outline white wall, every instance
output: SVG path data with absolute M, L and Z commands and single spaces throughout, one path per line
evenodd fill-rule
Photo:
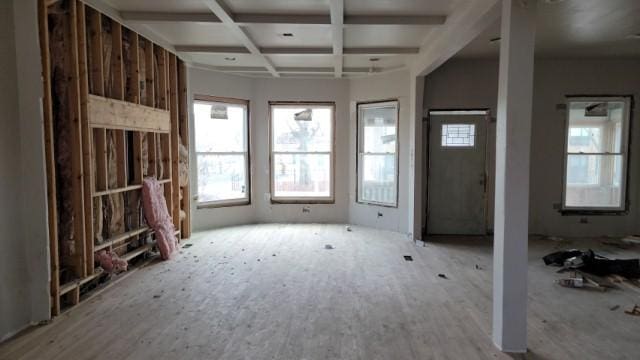
M 604 235 L 620 236 L 640 232 L 639 186 L 640 180 L 640 162 L 636 161 L 640 153 L 640 116 L 636 109 L 632 114 L 631 125 L 632 129 L 629 170 L 630 178 L 628 196 L 630 202 L 629 215 L 601 216 L 562 216 L 553 206 L 561 203 L 563 164 L 565 112 L 556 110 L 556 104 L 565 103 L 565 95 L 633 95 L 636 105 L 640 100 L 640 60 L 559 60 L 537 59 L 535 64 L 534 85 L 531 164 L 530 217 L 530 233 L 536 234 L 584 237 Z M 495 115 L 497 92 L 498 62 L 491 60 L 451 60 L 428 76 L 425 81 L 424 109 L 437 108 L 490 108 Z M 489 148 L 494 151 L 488 155 L 492 165 L 495 155 L 495 142 L 492 136 Z M 490 185 L 494 183 L 494 169 L 490 166 Z M 587 218 L 588 224 L 580 223 L 580 218 Z M 490 132 L 495 135 L 495 127 L 492 123 Z M 493 188 L 488 197 L 493 200 Z
M 30 324 L 49 318 L 49 271 L 45 179 L 42 122 L 40 100 L 42 92 L 36 9 L 36 1 L 2 1 L 0 4 L 0 109 L 2 129 L 0 133 L 0 223 L 0 315 L 0 341 Z
M 410 80 L 408 71 L 400 71 L 377 75 L 359 79 L 350 80 L 349 94 L 350 122 L 350 137 L 348 153 L 349 163 L 349 222 L 356 224 L 406 233 L 409 226 L 408 222 L 409 216 L 408 190 L 407 185 L 409 181 L 409 157 L 410 141 L 409 137 L 410 121 Z M 399 183 L 398 204 L 397 208 L 360 204 L 356 202 L 356 150 L 357 117 L 356 104 L 359 102 L 398 99 L 400 108 L 399 127 Z M 382 216 L 378 217 L 379 212 Z
M 326 222 L 339 223 L 348 221 L 348 186 L 347 181 L 349 161 L 347 155 L 349 143 L 348 81 L 327 79 L 312 80 L 288 79 L 262 79 L 230 75 L 201 69 L 189 68 L 188 73 L 190 103 L 195 94 L 245 99 L 250 101 L 250 117 L 251 201 L 250 205 L 208 209 L 198 209 L 192 201 L 192 214 L 194 231 L 224 226 L 260 222 Z M 268 101 L 327 101 L 336 103 L 335 159 L 335 204 L 271 204 L 269 194 L 269 172 Z M 191 155 L 192 195 L 196 194 L 196 178 L 193 115 L 190 105 Z M 303 207 L 309 208 L 310 212 L 302 212 Z

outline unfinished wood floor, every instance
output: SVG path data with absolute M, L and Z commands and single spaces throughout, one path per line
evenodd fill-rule
M 157 263 L 134 273 L 116 286 L 110 288 L 56 319 L 52 324 L 40 327 L 0 347 L 0 359 L 489 359 L 510 357 L 495 350 L 490 339 L 491 285 L 491 242 L 480 238 L 437 239 L 425 247 L 415 245 L 403 235 L 355 226 L 348 233 L 343 225 L 314 225 L 270 224 L 233 227 L 197 234 L 173 261 Z M 560 277 L 553 268 L 545 268 L 539 257 L 555 249 L 582 245 L 532 240 L 530 248 L 529 359 L 637 359 L 640 339 L 640 318 L 624 314 L 623 310 L 639 301 L 638 293 L 630 289 L 604 292 L 561 288 L 552 281 Z M 621 257 L 637 257 L 639 252 L 610 247 L 600 251 Z M 402 255 L 412 255 L 413 262 L 405 261 Z M 335 249 L 325 250 L 325 244 L 332 244 Z M 612 305 L 619 305 L 621 309 L 610 311 Z M 447 279 L 437 277 L 438 273 L 446 274 Z

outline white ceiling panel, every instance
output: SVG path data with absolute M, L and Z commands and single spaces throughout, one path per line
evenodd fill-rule
M 345 14 L 352 15 L 445 15 L 450 14 L 457 5 L 469 0 L 375 0 L 344 0 Z
M 236 40 L 232 33 L 229 31 L 225 25 L 216 23 L 172 22 L 160 22 L 147 25 L 152 29 L 163 37 L 173 45 L 208 45 L 231 46 L 241 46 L 240 42 Z
M 603 57 L 640 57 L 640 40 L 628 38 L 630 34 L 640 33 L 640 1 L 634 0 L 567 0 L 556 4 L 540 3 L 538 9 L 536 41 L 536 55 L 540 57 L 558 58 Z M 497 58 L 499 54 L 499 42 L 491 43 L 489 40 L 500 36 L 500 22 L 498 21 L 482 33 L 460 52 L 456 57 L 463 58 Z
M 324 0 L 239 0 L 226 0 L 225 2 L 233 13 L 270 13 L 289 14 L 293 13 L 314 14 L 329 14 L 329 8 L 328 1 Z
M 333 67 L 333 55 L 268 55 L 269 59 L 273 62 L 275 66 L 280 67 Z
M 393 68 L 406 65 L 411 56 L 404 55 L 390 55 L 378 56 L 356 55 L 346 55 L 344 58 L 344 67 L 370 67 L 372 66 L 376 68 Z M 370 61 L 371 58 L 375 58 L 380 59 L 377 61 Z
M 248 30 L 250 38 L 260 47 L 286 47 L 293 46 L 306 47 L 331 46 L 332 42 L 331 35 L 331 28 L 327 25 L 297 25 L 275 24 L 254 24 L 244 27 Z M 284 33 L 292 33 L 293 37 L 286 37 L 282 35 Z
M 345 37 L 344 42 L 344 47 L 419 47 L 430 26 L 420 26 L 414 25 L 410 26 L 392 25 L 377 25 L 373 26 L 346 26 L 344 30 Z
M 102 0 L 107 4 L 120 11 L 143 11 L 166 12 L 204 12 L 209 11 L 208 7 L 204 4 L 202 0 L 124 0 Z
M 258 56 L 250 54 L 223 54 L 201 53 L 188 53 L 194 63 L 198 63 L 203 64 L 217 66 L 263 66 L 264 64 L 261 58 Z

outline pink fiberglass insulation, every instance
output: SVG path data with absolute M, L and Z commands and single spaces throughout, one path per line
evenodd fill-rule
M 120 257 L 116 254 L 106 250 L 102 250 L 97 253 L 96 259 L 100 264 L 104 271 L 108 273 L 118 273 L 123 271 L 127 271 L 128 266 L 128 262 Z
M 162 260 L 168 260 L 176 249 L 177 239 L 175 235 L 175 230 L 172 219 L 169 214 L 163 192 L 163 186 L 154 178 L 148 177 L 144 179 L 142 192 L 143 200 L 143 209 L 148 225 L 155 231 L 157 244 Z

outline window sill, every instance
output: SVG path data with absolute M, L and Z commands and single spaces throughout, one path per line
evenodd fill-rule
M 563 216 L 624 216 L 629 214 L 628 209 L 597 210 L 598 209 L 563 209 L 558 212 Z
M 222 208 L 240 206 L 246 206 L 251 204 L 252 203 L 248 200 L 244 200 L 235 202 L 214 203 L 199 203 L 195 206 L 197 210 L 204 209 L 209 209 Z
M 271 199 L 271 204 L 296 204 L 303 205 L 324 204 L 335 204 L 335 200 L 333 199 Z
M 356 201 L 357 204 L 362 205 L 375 206 L 387 208 L 392 208 L 396 209 L 398 208 L 398 204 L 388 204 L 372 202 L 362 201 Z

